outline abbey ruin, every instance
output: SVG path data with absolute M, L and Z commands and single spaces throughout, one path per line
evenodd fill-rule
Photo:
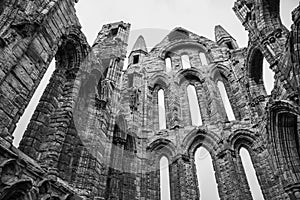
M 237 0 L 233 6 L 233 10 L 249 34 L 248 47 L 239 47 L 233 37 L 220 24 L 215 27 L 215 41 L 211 40 L 180 27 L 175 28 L 159 43 L 151 49 L 147 49 L 143 36 L 138 37 L 133 49 L 127 49 L 131 25 L 122 21 L 104 25 L 91 47 L 83 33 L 74 7 L 78 0 L 0 0 L 0 182 L 0 200 L 160 200 L 160 158 L 167 157 L 169 164 L 171 200 L 200 200 L 195 163 L 195 151 L 202 146 L 209 152 L 212 159 L 220 200 L 253 200 L 238 150 L 245 148 L 250 154 L 263 195 L 265 200 L 300 199 L 300 61 L 300 33 L 299 29 L 300 15 L 300 5 L 292 12 L 293 26 L 287 29 L 281 22 L 279 11 L 280 0 Z M 29 123 L 18 148 L 12 145 L 14 131 L 18 122 L 53 58 L 55 61 L 55 69 Z M 263 61 L 265 57 L 275 74 L 275 86 L 269 96 L 265 90 L 262 75 Z M 191 113 L 187 88 L 191 88 L 196 93 L 200 114 L 197 125 Z M 231 107 L 233 115 L 229 117 L 220 94 L 220 84 L 225 88 Z M 127 70 L 122 69 L 128 51 L 130 55 Z M 163 98 L 164 117 L 161 116 L 160 98 Z

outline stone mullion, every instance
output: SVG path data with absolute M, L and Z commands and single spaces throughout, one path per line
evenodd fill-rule
M 174 96 L 174 95 L 172 91 L 172 86 L 169 87 L 164 89 L 164 98 L 165 110 L 166 124 L 166 128 L 169 129 L 170 127 L 171 117 L 172 113 L 171 109 L 172 111 L 172 107 Z
M 152 122 L 153 116 L 153 112 L 154 108 L 153 110 L 154 102 L 153 93 L 148 87 L 146 94 L 146 102 L 144 103 L 145 115 L 145 124 L 146 128 L 154 127 L 153 126 L 153 120 Z M 148 85 L 144 86 L 147 87 L 147 86 Z
M 138 128 L 142 126 L 142 120 L 141 120 L 143 115 L 142 112 L 143 114 L 142 106 L 139 105 L 141 101 L 142 95 L 142 93 L 138 94 L 140 95 L 137 103 L 137 108 L 136 110 L 132 110 L 131 112 L 132 118 L 132 122 L 130 128 L 134 129 L 132 130 L 137 130 Z
M 145 80 L 143 80 L 144 82 L 144 88 L 142 88 L 142 100 L 141 104 L 142 112 L 142 121 L 141 119 L 142 126 L 143 128 L 147 128 L 148 118 L 148 109 L 150 104 L 146 103 L 149 101 L 148 96 L 148 89 L 149 91 L 147 84 Z
M 210 118 L 208 108 L 209 110 L 209 107 L 206 100 L 207 98 L 205 94 L 204 90 L 201 84 L 197 83 L 196 85 L 195 83 L 195 89 L 197 94 L 198 104 L 200 109 L 200 113 L 202 118 L 203 125 L 207 120 L 208 122 Z
M 258 115 L 260 116 L 264 111 L 265 105 L 266 103 L 261 101 L 258 97 L 266 95 L 264 91 L 263 95 L 261 91 L 265 90 L 264 89 L 263 83 L 257 83 L 253 80 L 249 80 L 251 100 L 251 106 L 255 107 L 255 109 Z
M 191 126 L 192 124 L 191 116 L 190 111 L 188 96 L 187 87 L 188 86 L 187 83 L 183 83 L 180 87 L 179 89 L 180 93 L 181 103 L 181 108 L 182 118 L 183 126 Z
M 250 191 L 244 191 L 241 187 L 242 183 L 241 185 L 240 177 L 238 176 L 237 175 L 239 171 L 237 168 L 236 163 L 235 154 L 233 151 L 229 150 L 224 150 L 217 155 L 212 157 L 213 165 L 215 168 L 216 178 L 218 186 L 220 198 L 221 200 L 226 199 L 252 199 L 252 197 Z
M 184 87 L 181 84 L 178 89 L 179 96 L 180 108 L 180 117 L 182 121 L 182 125 L 184 126 L 188 125 L 186 123 L 189 121 L 186 118 L 187 114 L 186 116 L 186 105 L 185 96 L 186 94 L 182 88 Z
M 214 82 L 210 80 L 206 80 L 202 85 L 202 86 L 206 92 L 206 102 L 208 105 L 208 109 L 207 109 L 209 117 L 208 121 L 216 121 L 223 120 L 224 118 L 220 112 L 221 106 L 219 97 L 214 95 L 214 94 L 218 94 L 216 91 L 217 88 L 216 87 Z M 224 107 L 223 109 L 221 109 L 224 110 L 225 113 Z
M 152 114 L 153 112 L 152 121 L 154 130 L 159 130 L 159 113 L 158 98 L 158 91 L 156 88 L 153 92 L 153 107 Z
M 179 115 L 180 117 L 180 106 L 178 93 L 179 89 L 175 83 L 171 83 L 167 93 L 167 97 L 166 100 L 168 100 L 166 108 L 167 124 L 167 128 L 171 129 L 175 127 L 174 126 L 178 125 L 180 122 Z
M 230 104 L 234 114 L 234 116 L 236 119 L 237 120 L 241 120 L 240 108 L 238 99 L 237 98 L 239 95 L 239 93 L 233 93 L 234 90 L 237 91 L 234 89 L 239 87 L 239 85 L 231 75 L 229 75 L 228 78 L 229 79 L 228 81 L 224 80 L 223 81 L 225 88 L 225 90 L 227 94 L 229 101 Z

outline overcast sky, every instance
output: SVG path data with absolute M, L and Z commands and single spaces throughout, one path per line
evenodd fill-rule
M 82 29 L 86 35 L 90 44 L 92 44 L 103 24 L 119 21 L 127 22 L 131 24 L 131 31 L 137 31 L 143 29 L 156 29 L 169 31 L 176 27 L 183 27 L 195 33 L 209 38 L 210 39 L 214 40 L 214 26 L 220 24 L 238 41 L 239 45 L 243 47 L 247 45 L 247 33 L 232 10 L 234 4 L 233 0 L 153 0 L 111 0 L 107 1 L 91 0 L 84 1 L 80 0 L 76 5 L 76 10 L 83 28 Z M 281 4 L 282 21 L 289 29 L 291 22 L 290 11 L 297 6 L 298 0 L 283 0 Z M 148 39 L 148 34 L 145 38 L 147 44 L 151 46 L 154 44 L 159 42 L 163 35 L 156 41 L 152 44 L 153 37 L 151 35 Z
M 197 34 L 208 38 L 214 41 L 214 29 L 215 25 L 222 25 L 237 41 L 240 47 L 246 47 L 248 42 L 247 33 L 232 10 L 234 4 L 233 0 L 167 0 L 109 0 L 105 1 L 95 0 L 80 0 L 76 5 L 77 14 L 82 25 L 82 30 L 87 37 L 89 44 L 92 45 L 103 24 L 121 21 L 131 24 L 131 35 L 129 41 L 130 50 L 139 34 L 143 34 L 149 49 L 159 42 L 169 32 L 176 27 L 182 27 Z M 14 144 L 17 146 L 30 118 L 54 68 L 52 65 L 47 72 L 41 84 L 29 105 L 20 121 L 14 134 L 15 138 Z M 291 22 L 291 11 L 299 4 L 299 0 L 281 0 L 281 13 L 283 24 L 290 28 Z M 206 159 L 205 162 L 209 164 L 211 161 Z

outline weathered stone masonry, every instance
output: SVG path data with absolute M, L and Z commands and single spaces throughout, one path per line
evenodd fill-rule
M 249 45 L 245 48 L 239 48 L 234 38 L 220 25 L 215 26 L 215 41 L 202 37 L 180 27 L 174 29 L 150 51 L 141 35 L 137 40 L 129 55 L 127 70 L 122 71 L 127 51 L 127 45 L 131 24 L 120 22 L 103 25 L 93 45 L 87 43 L 74 9 L 75 0 L 25 0 L 0 0 L 0 189 L 0 200 L 23 199 L 29 200 L 42 199 L 85 199 L 126 200 L 131 199 L 160 200 L 160 158 L 165 155 L 169 162 L 171 200 L 185 200 L 200 199 L 195 163 L 195 151 L 202 146 L 211 154 L 220 199 L 252 199 L 252 197 L 239 153 L 240 148 L 246 148 L 250 155 L 265 199 L 300 199 L 300 180 L 299 113 L 299 26 L 300 6 L 293 11 L 293 24 L 290 31 L 282 25 L 279 13 L 279 0 L 236 0 L 233 10 L 249 34 Z M 12 133 L 53 58 L 56 62 L 55 69 L 24 134 L 18 150 L 12 144 Z M 202 122 L 200 126 L 193 126 L 187 91 L 189 84 L 195 88 Z M 275 74 L 275 86 L 270 96 L 266 94 L 262 77 L 263 57 L 267 60 Z M 219 80 L 223 83 L 236 120 L 229 120 L 217 85 Z M 164 90 L 166 129 L 160 129 L 158 90 Z M 183 69 L 182 55 L 188 56 L 191 68 Z M 171 59 L 171 69 L 166 69 L 166 58 Z

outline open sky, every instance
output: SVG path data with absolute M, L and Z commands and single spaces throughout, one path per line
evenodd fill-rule
M 82 25 L 82 30 L 86 36 L 91 46 L 103 24 L 119 21 L 123 21 L 131 24 L 131 35 L 129 41 L 129 52 L 132 47 L 139 34 L 143 34 L 149 50 L 170 32 L 174 27 L 182 27 L 195 33 L 206 37 L 214 41 L 214 26 L 220 24 L 236 39 L 240 47 L 246 47 L 248 42 L 247 33 L 232 10 L 234 4 L 234 0 L 146 0 L 110 0 L 106 1 L 94 0 L 79 0 L 75 7 L 80 21 Z M 41 85 L 38 89 L 20 121 L 14 134 L 15 138 L 14 143 L 17 146 L 30 118 L 55 66 L 52 64 L 42 81 Z M 291 22 L 291 11 L 299 4 L 299 0 L 281 0 L 281 13 L 283 24 L 290 28 Z M 209 156 L 202 156 L 203 160 L 208 164 L 202 164 L 203 168 L 209 167 L 210 160 L 205 158 Z M 211 184 L 205 184 L 210 188 Z M 206 198 L 212 200 L 212 198 Z

